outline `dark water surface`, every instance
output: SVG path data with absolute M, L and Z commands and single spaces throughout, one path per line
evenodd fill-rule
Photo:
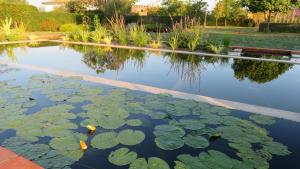
M 41 44 L 42 47 L 16 47 L 2 53 L 1 60 L 6 60 L 15 61 L 19 63 L 55 68 L 62 70 L 73 71 L 106 78 L 152 86 L 218 98 L 223 99 L 263 106 L 298 112 L 300 112 L 299 96 L 300 94 L 300 66 L 287 64 L 252 61 L 228 59 L 212 57 L 203 57 L 184 55 L 173 55 L 162 53 L 151 53 L 140 51 L 131 51 L 119 49 L 115 49 L 108 51 L 104 48 L 81 46 L 63 46 L 50 43 L 45 45 L 57 45 L 59 46 L 47 46 Z M 5 51 L 7 47 L 2 50 Z
M 27 64 L 83 73 L 113 79 L 186 92 L 247 103 L 300 112 L 299 98 L 300 94 L 300 85 L 299 66 L 295 65 L 238 60 L 207 57 L 183 56 L 171 56 L 164 54 L 157 54 L 123 50 L 103 51 L 103 49 L 78 46 L 14 47 L 13 49 L 4 48 L 0 60 L 13 61 L 23 64 Z M 237 155 L 237 151 L 228 145 L 233 141 L 222 137 L 213 142 L 209 142 L 209 146 L 204 148 L 193 148 L 186 145 L 173 150 L 163 150 L 154 141 L 156 137 L 153 132 L 156 126 L 170 124 L 181 119 L 193 119 L 202 118 L 202 115 L 179 115 L 181 108 L 175 104 L 170 107 L 170 103 L 177 103 L 182 106 L 186 101 L 165 96 L 151 95 L 146 93 L 133 91 L 127 91 L 111 98 L 122 102 L 121 108 L 130 112 L 128 119 L 140 119 L 144 124 L 135 127 L 124 125 L 116 129 L 106 129 L 97 125 L 97 131 L 91 135 L 87 134 L 87 129 L 79 124 L 87 118 L 81 114 L 87 112 L 83 107 L 89 104 L 95 104 L 92 99 L 77 103 L 69 103 L 65 101 L 57 101 L 49 99 L 49 95 L 41 92 L 32 92 L 30 96 L 36 99 L 36 104 L 28 108 L 24 115 L 24 119 L 38 113 L 44 108 L 67 103 L 75 108 L 69 111 L 77 117 L 69 121 L 77 125 L 77 129 L 72 130 L 87 136 L 87 143 L 90 147 L 79 160 L 73 163 L 69 168 L 80 169 L 126 169 L 130 166 L 116 166 L 108 161 L 109 154 L 116 149 L 126 147 L 137 153 L 139 158 L 157 157 L 167 162 L 170 168 L 174 168 L 178 155 L 185 154 L 197 156 L 202 152 L 207 152 L 211 150 L 216 150 L 225 154 L 231 158 L 240 161 L 244 160 Z M 211 113 L 221 118 L 225 117 L 239 119 L 241 124 L 246 124 L 242 127 L 244 132 L 251 131 L 258 134 L 266 130 L 270 141 L 277 142 L 287 147 L 291 154 L 287 155 L 271 155 L 272 159 L 268 160 L 271 169 L 295 169 L 300 168 L 300 137 L 298 133 L 300 127 L 299 123 L 278 119 L 274 119 L 277 123 L 270 125 L 264 125 L 255 123 L 248 118 L 253 113 L 234 110 L 229 113 L 224 109 Z M 130 129 L 142 131 L 146 137 L 144 141 L 134 146 L 125 146 L 120 144 L 110 149 L 101 150 L 90 146 L 92 138 L 104 132 L 119 132 L 126 129 Z M 15 78 L 14 84 L 25 86 L 30 83 L 32 76 L 42 72 L 20 70 L 15 72 L 0 73 L 0 81 Z M 148 108 L 151 113 L 159 112 L 167 114 L 165 118 L 156 119 L 146 114 L 135 112 L 124 105 L 137 102 Z M 0 124 L 0 145 L 9 138 L 18 136 L 18 128 L 9 128 Z M 115 88 L 88 83 L 93 88 L 103 88 L 103 97 L 111 100 L 110 96 Z M 226 120 L 221 123 L 213 125 L 207 122 L 206 127 L 213 129 L 224 126 L 235 127 L 234 119 L 230 124 Z M 53 137 L 45 136 L 31 144 L 40 144 L 49 145 Z M 200 104 L 188 100 L 186 104 L 192 113 Z M 208 141 L 211 135 L 195 131 L 185 129 L 186 134 L 198 132 Z M 253 151 L 259 150 L 266 140 L 252 144 Z M 52 89 L 58 95 L 63 94 L 65 89 L 58 85 L 53 88 L 61 90 L 61 93 Z M 152 97 L 158 100 L 152 107 L 148 105 Z M 236 136 L 230 136 L 236 141 L 244 138 L 236 138 Z M 239 128 L 232 128 L 233 132 L 238 132 Z M 214 121 L 213 117 L 208 116 L 209 121 Z M 1 94 L 1 98 L 6 98 L 5 94 Z M 109 105 L 104 105 L 108 110 L 110 109 Z M 60 114 L 53 111 L 54 116 Z M 159 99 L 163 99 L 161 105 Z

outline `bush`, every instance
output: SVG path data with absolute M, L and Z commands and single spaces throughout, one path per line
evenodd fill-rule
M 229 48 L 231 46 L 232 42 L 232 36 L 228 34 L 224 36 L 222 41 L 223 45 L 225 48 Z
M 79 15 L 75 14 L 59 12 L 39 12 L 36 7 L 24 4 L 20 5 L 16 4 L 10 4 L 0 3 L 0 20 L 4 20 L 7 16 L 18 22 L 23 22 L 26 26 L 28 31 L 40 31 L 41 29 L 42 23 L 45 24 L 46 20 L 55 21 L 57 25 L 57 29 L 58 28 L 63 24 L 70 23 L 81 23 L 81 18 Z
M 290 33 L 300 33 L 300 26 L 299 22 L 298 24 L 282 23 L 270 23 L 270 27 L 269 31 L 271 32 L 275 32 Z M 262 32 L 266 32 L 268 27 L 268 23 L 261 23 L 259 26 L 259 31 Z
M 79 32 L 84 30 L 85 29 L 83 25 L 79 25 L 72 23 L 66 23 L 68 24 L 64 24 L 60 26 L 59 30 L 62 32 Z
M 129 33 L 130 39 L 131 39 L 133 44 L 137 46 L 145 46 L 151 41 L 151 37 L 150 34 L 147 33 L 145 28 L 144 25 L 134 25 L 130 27 L 130 31 Z
M 5 34 L 4 33 L 0 31 L 0 42 L 7 40 L 6 39 Z
M 55 20 L 49 19 L 44 20 L 41 24 L 40 29 L 43 31 L 50 31 L 54 32 L 59 30 L 59 25 Z

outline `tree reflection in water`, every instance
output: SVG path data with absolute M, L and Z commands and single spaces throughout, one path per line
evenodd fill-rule
M 232 69 L 234 70 L 235 77 L 239 80 L 241 81 L 247 78 L 251 81 L 254 82 L 261 84 L 266 83 L 272 81 L 276 79 L 281 75 L 292 68 L 293 66 L 292 64 L 278 63 L 274 62 L 254 61 L 247 60 L 235 59 L 232 65 Z M 251 55 L 251 57 L 275 59 L 278 59 L 278 57 L 271 56 L 267 55 Z
M 201 56 L 189 55 L 170 53 L 164 54 L 159 54 L 159 56 L 163 56 L 171 66 L 169 72 L 174 72 L 178 74 L 183 81 L 187 82 L 191 85 L 198 82 L 200 90 L 201 73 L 207 69 L 208 65 L 227 66 L 231 63 L 231 67 L 234 71 L 235 78 L 241 81 L 247 78 L 251 81 L 255 82 L 260 84 L 269 82 L 277 78 L 293 67 L 293 65 L 289 64 L 270 62 L 265 62 L 245 60 L 214 57 L 207 57 Z M 83 59 L 84 63 L 90 67 L 96 70 L 97 73 L 103 73 L 107 70 L 113 70 L 118 71 L 123 69 L 125 64 L 132 61 L 137 69 L 142 69 L 145 63 L 146 55 L 149 54 L 157 55 L 157 53 L 152 53 L 138 50 L 116 49 L 105 48 L 88 46 L 76 45 L 71 45 L 72 48 L 84 54 Z M 250 57 L 273 58 L 273 56 L 259 55 L 253 55 Z
M 115 49 L 113 50 L 110 48 L 95 47 L 78 45 L 71 45 L 70 47 L 78 51 L 83 53 L 83 62 L 90 67 L 95 70 L 98 74 L 103 73 L 107 70 L 113 70 L 118 71 L 123 69 L 126 62 L 132 62 L 137 69 L 142 69 L 145 61 L 145 57 L 146 53 L 145 51 L 132 50 L 120 49 Z

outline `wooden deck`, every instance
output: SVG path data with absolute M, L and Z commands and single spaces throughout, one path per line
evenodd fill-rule
M 44 169 L 44 168 L 28 160 L 23 157 L 22 157 L 7 149 L 2 147 L 0 147 L 0 169 Z

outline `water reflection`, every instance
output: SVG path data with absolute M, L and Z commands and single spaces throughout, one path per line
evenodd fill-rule
M 235 59 L 231 67 L 234 71 L 234 74 L 235 78 L 241 81 L 246 79 L 246 78 L 253 82 L 255 82 L 261 84 L 266 83 L 272 81 L 276 79 L 281 75 L 282 75 L 293 67 L 293 65 L 292 64 L 288 64 L 272 62 L 262 62 L 246 60 Z M 262 56 L 258 56 L 256 57 L 260 57 Z
M 112 71 L 122 71 L 126 64 L 131 64 L 138 71 L 142 70 L 146 63 L 147 58 L 151 55 L 152 56 L 162 57 L 161 59 L 167 63 L 165 64 L 170 64 L 169 72 L 170 74 L 174 72 L 180 76 L 181 80 L 187 82 L 191 85 L 197 83 L 200 85 L 201 75 L 208 67 L 214 66 L 217 68 L 221 66 L 230 67 L 234 72 L 234 77 L 241 81 L 248 79 L 252 82 L 260 84 L 266 83 L 274 80 L 285 73 L 293 67 L 293 65 L 289 64 L 270 62 L 263 62 L 246 60 L 211 57 L 206 57 L 169 53 L 161 53 L 147 52 L 139 50 L 115 49 L 99 47 L 78 45 L 72 45 L 64 44 L 59 47 L 62 48 L 69 48 L 83 54 L 82 61 L 89 67 L 95 70 L 98 74 L 102 74 L 109 70 Z M 6 56 L 13 61 L 17 61 L 17 58 L 15 54 L 15 48 L 21 49 L 25 53 L 28 47 L 34 48 L 36 47 L 57 46 L 57 44 L 49 43 L 41 43 L 39 44 L 29 44 L 7 45 L 0 45 L 0 56 L 4 57 Z M 262 55 L 251 55 L 250 57 L 271 58 L 278 59 L 278 56 Z

